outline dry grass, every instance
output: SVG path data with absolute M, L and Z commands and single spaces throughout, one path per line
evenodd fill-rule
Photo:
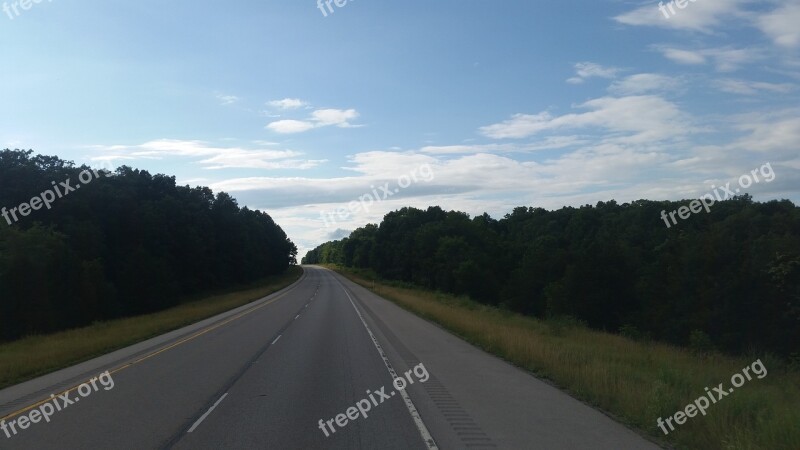
M 780 360 L 764 354 L 737 358 L 720 355 L 699 356 L 687 350 L 657 343 L 638 342 L 616 335 L 594 331 L 568 321 L 543 321 L 484 306 L 465 299 L 377 281 L 372 276 L 359 274 L 337 267 L 332 267 L 363 286 L 377 291 L 380 295 L 425 318 L 438 323 L 471 343 L 551 381 L 574 396 L 603 410 L 665 444 L 678 448 L 739 450 L 760 449 L 800 450 L 800 374 Z M 748 381 L 733 393 L 708 408 L 707 415 L 691 418 L 666 437 L 656 424 L 656 419 L 671 416 L 705 393 L 704 387 L 712 388 L 721 383 L 730 388 L 730 377 L 759 358 L 769 372 L 765 378 Z
M 28 337 L 17 341 L 0 345 L 0 389 L 59 369 L 73 365 L 191 324 L 246 304 L 284 288 L 298 279 L 302 274 L 302 269 L 295 266 L 282 275 L 265 279 L 246 289 L 212 296 L 180 305 L 157 313 L 97 323 L 86 327 L 45 335 Z

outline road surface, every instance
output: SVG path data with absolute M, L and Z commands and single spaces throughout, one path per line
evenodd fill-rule
M 307 449 L 650 449 L 659 448 L 613 420 L 521 370 L 474 347 L 326 269 L 306 265 L 303 277 L 290 287 L 238 309 L 94 360 L 0 391 L 0 413 L 9 436 L 0 430 L 0 449 Z M 392 374 L 402 377 L 406 386 L 397 381 Z M 107 370 L 110 375 L 91 380 Z

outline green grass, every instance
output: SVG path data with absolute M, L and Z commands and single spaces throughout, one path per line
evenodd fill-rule
M 246 304 L 284 288 L 299 279 L 303 272 L 301 267 L 293 266 L 284 274 L 267 278 L 249 286 L 187 302 L 175 307 L 156 313 L 96 323 L 90 326 L 46 335 L 31 336 L 13 342 L 0 344 L 0 388 L 16 384 L 59 369 L 70 366 L 180 328 Z
M 771 449 L 800 450 L 800 373 L 782 360 L 766 355 L 734 357 L 717 354 L 698 355 L 688 350 L 660 343 L 636 341 L 612 334 L 594 331 L 569 320 L 543 321 L 479 304 L 468 299 L 427 291 L 408 285 L 380 280 L 369 273 L 330 266 L 352 280 L 422 317 L 437 323 L 475 345 L 552 382 L 572 395 L 607 412 L 618 420 L 667 445 L 682 449 L 721 449 L 730 450 Z M 729 389 L 731 376 L 760 358 L 767 370 L 767 376 L 761 379 L 755 377 L 709 408 L 706 416 L 697 415 L 679 426 L 666 437 L 656 424 L 656 419 L 671 416 L 705 393 L 704 387 L 712 389 L 722 382 Z

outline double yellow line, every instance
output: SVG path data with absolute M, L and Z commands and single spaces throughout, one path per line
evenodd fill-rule
M 131 367 L 155 356 L 193 340 L 201 336 L 249 314 L 274 302 L 289 294 L 290 289 L 271 300 L 265 302 L 250 309 L 237 314 L 232 317 L 198 332 L 193 335 L 155 351 L 134 361 L 125 364 L 112 370 L 108 370 L 109 374 L 113 374 Z M 0 417 L 0 421 L 9 419 L 31 410 L 51 401 L 54 397 L 49 397 L 45 399 L 9 414 L 3 417 Z M 84 384 L 91 380 L 87 380 L 54 395 L 57 397 L 74 391 Z

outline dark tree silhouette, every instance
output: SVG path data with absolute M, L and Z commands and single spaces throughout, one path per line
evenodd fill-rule
M 94 321 L 151 312 L 172 306 L 188 295 L 230 287 L 282 272 L 295 262 L 297 248 L 266 213 L 240 208 L 232 197 L 222 191 L 216 195 L 206 187 L 177 186 L 174 178 L 121 166 L 115 173 L 103 172 L 100 177 L 52 203 L 51 210 L 43 207 L 9 226 L 5 219 L 0 218 L 0 340 L 11 340 L 27 334 L 49 332 L 88 324 Z M 50 156 L 32 155 L 32 151 L 0 151 L 0 207 L 13 208 L 52 188 L 54 184 L 70 179 L 74 187 L 85 167 Z
M 690 201 L 660 202 L 641 200 L 620 205 L 613 201 L 549 211 L 539 208 L 518 207 L 499 221 L 485 214 L 471 219 L 466 214 L 433 207 L 423 210 L 406 208 L 387 214 L 381 224 L 355 230 L 348 238 L 323 244 L 306 255 L 304 263 L 335 263 L 350 267 L 372 269 L 380 276 L 455 294 L 465 294 L 479 301 L 537 317 L 572 316 L 595 328 L 689 346 L 693 336 L 707 336 L 717 348 L 734 353 L 764 349 L 784 356 L 800 352 L 800 209 L 788 200 L 757 203 L 746 195 L 715 204 L 710 213 L 697 214 L 668 229 L 660 216 L 662 210 L 674 211 Z

